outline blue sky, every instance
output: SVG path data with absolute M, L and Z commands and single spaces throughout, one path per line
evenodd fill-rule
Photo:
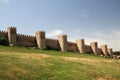
M 0 0 L 0 30 L 7 30 L 5 29 L 9 26 L 13 26 L 17 27 L 17 32 L 31 35 L 34 35 L 36 31 L 39 31 L 44 30 L 46 33 L 47 37 L 52 38 L 57 38 L 57 35 L 62 34 L 67 34 L 68 36 L 68 40 L 71 41 L 76 41 L 76 39 L 83 38 L 85 39 L 86 44 L 90 44 L 90 42 L 95 41 L 97 41 L 99 45 L 99 47 L 103 44 L 107 44 L 109 48 L 110 47 L 111 47 L 115 50 L 120 50 L 120 24 L 120 0 Z

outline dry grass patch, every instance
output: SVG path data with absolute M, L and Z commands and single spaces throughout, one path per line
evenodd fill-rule
M 23 74 L 28 73 L 28 71 L 22 68 L 15 68 L 12 70 L 19 72 Z
M 12 79 L 16 78 L 15 77 L 14 75 L 9 72 L 5 72 L 6 77 Z
M 93 63 L 98 63 L 99 61 L 94 59 L 82 58 L 69 57 L 61 57 L 61 58 L 69 61 L 80 62 Z
M 38 59 L 36 60 L 47 58 L 52 57 L 50 55 L 44 54 L 36 54 L 32 53 L 34 54 L 25 53 L 24 55 L 20 55 L 20 58 L 29 59 Z
M 111 77 L 101 77 L 97 79 L 94 80 L 117 80 L 115 78 Z

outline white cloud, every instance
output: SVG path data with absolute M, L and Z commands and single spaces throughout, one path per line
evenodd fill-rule
M 112 32 L 115 36 L 116 34 L 116 37 L 120 36 L 120 31 L 116 30 L 113 30 Z
M 116 30 L 113 31 L 101 32 L 96 31 L 98 32 L 91 33 L 87 33 L 87 32 L 83 34 L 82 33 L 86 31 L 82 31 L 78 32 L 80 31 L 75 31 L 68 33 L 69 37 L 68 35 L 68 40 L 74 42 L 76 41 L 76 39 L 84 38 L 85 40 L 85 44 L 90 45 L 91 42 L 98 42 L 98 45 L 100 49 L 101 45 L 106 44 L 108 45 L 108 48 L 113 48 L 114 51 L 118 50 L 116 51 L 120 50 L 120 39 L 119 35 L 120 37 L 120 32 Z
M 120 50 L 120 45 L 119 47 L 120 43 L 120 40 L 119 42 L 120 38 L 119 35 L 120 37 L 120 32 L 116 30 L 112 30 L 114 31 L 100 32 L 91 33 L 94 34 L 92 38 L 94 39 L 92 40 L 96 39 L 96 40 L 99 44 L 99 46 L 105 44 L 109 45 L 108 46 L 108 48 L 113 48 L 113 50 L 117 51 L 115 50 Z M 90 39 L 89 37 L 88 41 Z
M 47 33 L 47 37 L 51 37 L 54 38 L 58 36 L 59 35 L 63 34 L 63 31 L 61 30 L 55 30 Z
M 7 3 L 7 4 L 11 1 L 9 0 L 0 0 L 0 2 Z
M 77 39 L 84 39 L 85 40 L 85 44 L 89 45 L 91 42 L 98 42 L 100 44 L 99 47 L 100 47 L 101 44 L 105 44 L 106 43 L 105 38 L 100 38 L 105 36 L 102 36 L 102 34 L 99 34 L 99 36 L 93 36 L 92 34 L 87 34 L 87 33 L 84 33 L 81 31 L 81 32 L 77 32 L 75 31 L 75 32 L 72 32 L 70 33 L 68 38 L 69 38 L 69 41 L 75 42 Z M 97 35 L 98 35 L 98 34 Z M 70 38 L 69 37 L 70 37 Z

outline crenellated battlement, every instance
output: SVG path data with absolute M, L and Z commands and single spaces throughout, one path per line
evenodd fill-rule
M 17 40 L 20 41 L 25 41 L 23 40 L 28 41 L 34 41 L 35 40 L 35 36 L 28 35 L 22 34 L 17 34 Z
M 7 31 L 0 30 L 0 37 L 3 37 L 7 39 L 8 38 Z
M 7 30 L 13 33 L 15 33 L 17 31 L 16 27 L 8 27 Z
M 90 45 L 86 45 L 85 42 L 85 40 L 83 39 L 77 39 L 76 42 L 71 42 L 67 41 L 67 35 L 60 35 L 59 34 L 58 39 L 54 39 L 46 38 L 46 36 L 45 31 L 38 31 L 34 34 L 36 35 L 34 36 L 23 34 L 18 34 L 17 32 L 17 28 L 15 27 L 9 27 L 8 26 L 7 31 L 4 31 L 0 30 L 0 37 L 3 37 L 7 39 L 9 43 L 9 45 L 14 46 L 14 45 L 19 46 L 35 47 L 39 47 L 37 48 L 42 49 L 48 48 L 46 49 L 60 50 L 64 52 L 68 51 L 71 52 L 87 53 L 94 53 L 95 55 L 97 54 L 101 54 L 105 56 L 112 56 L 112 48 L 108 48 L 107 45 L 102 45 L 101 48 L 98 48 L 98 42 L 91 42 Z
M 7 34 L 7 31 L 0 30 L 0 34 Z
M 7 34 L 7 31 L 0 30 L 0 35 L 4 35 Z
M 11 26 L 7 28 L 10 29 L 16 30 L 16 27 L 12 26 Z

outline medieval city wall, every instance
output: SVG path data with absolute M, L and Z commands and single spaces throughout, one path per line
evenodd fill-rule
M 109 49 L 107 45 L 102 45 L 101 48 L 98 48 L 98 43 L 96 42 L 91 42 L 90 45 L 86 45 L 84 39 L 80 39 L 76 40 L 76 44 L 75 42 L 69 42 L 67 39 L 67 35 L 60 35 L 59 34 L 58 39 L 54 39 L 46 38 L 46 35 L 44 31 L 39 31 L 35 33 L 35 36 L 33 36 L 22 34 L 18 34 L 17 31 L 16 27 L 8 27 L 7 31 L 0 31 L 0 37 L 4 37 L 7 41 L 8 40 L 10 46 L 18 46 L 33 47 L 38 47 L 40 49 L 46 49 L 59 50 L 65 52 L 72 52 L 87 53 L 94 53 L 96 55 L 101 54 L 107 56 L 112 56 L 112 50 L 110 47 Z
M 3 38 L 8 39 L 8 35 L 7 31 L 0 31 L 0 37 L 5 37 Z
M 104 54 L 103 53 L 101 49 L 102 48 L 98 48 L 98 52 L 99 56 L 100 54 Z
M 85 53 L 92 53 L 93 52 L 90 45 L 85 45 Z
M 36 41 L 36 37 L 34 36 L 27 35 L 21 34 L 17 34 L 16 40 L 16 44 L 17 46 L 21 46 L 30 47 L 37 46 Z
M 67 42 L 67 46 L 69 47 L 67 47 L 69 52 L 78 52 L 77 44 L 72 42 Z
M 60 50 L 60 46 L 58 40 L 54 39 L 46 38 L 45 42 L 46 48 L 51 49 Z

